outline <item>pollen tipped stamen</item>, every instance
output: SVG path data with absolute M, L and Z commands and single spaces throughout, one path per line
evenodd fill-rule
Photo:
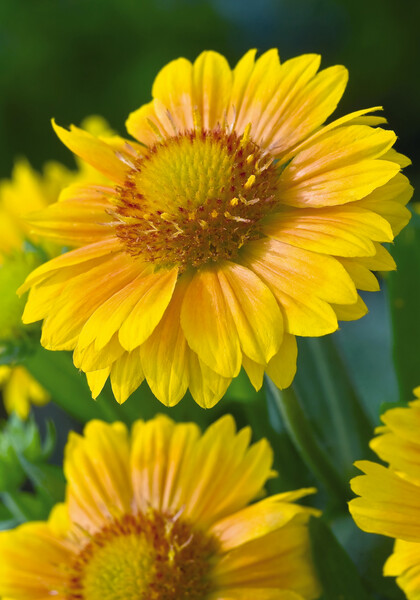
M 205 263 L 223 260 L 232 260 L 246 241 L 257 239 L 263 235 L 258 224 L 277 203 L 276 190 L 278 175 L 272 160 L 250 139 L 251 125 L 247 126 L 242 136 L 227 132 L 220 124 L 212 130 L 204 130 L 197 120 L 196 130 L 188 131 L 160 142 L 150 149 L 147 156 L 138 158 L 133 169 L 128 173 L 126 184 L 118 189 L 119 194 L 114 203 L 118 220 L 117 233 L 132 256 L 140 256 L 160 266 L 177 266 L 181 271 L 190 266 L 197 267 Z

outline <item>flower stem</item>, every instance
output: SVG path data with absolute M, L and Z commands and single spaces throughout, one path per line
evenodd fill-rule
M 272 400 L 280 413 L 287 431 L 297 450 L 306 464 L 316 476 L 324 485 L 337 504 L 344 508 L 349 495 L 349 491 L 331 462 L 328 456 L 315 437 L 313 429 L 307 419 L 300 403 L 292 387 L 280 391 L 268 377 L 267 379 L 267 388 Z

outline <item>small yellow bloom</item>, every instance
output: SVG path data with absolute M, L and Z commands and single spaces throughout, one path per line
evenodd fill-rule
M 22 419 L 26 419 L 30 411 L 31 405 L 41 406 L 47 403 L 50 399 L 49 395 L 45 390 L 28 372 L 23 366 L 14 366 L 0 365 L 0 388 L 2 392 L 5 409 L 10 415 L 13 411 Z
M 381 459 L 389 464 L 389 468 L 369 461 L 361 461 L 355 464 L 366 474 L 355 478 L 351 481 L 352 490 L 361 497 L 351 501 L 349 507 L 353 517 L 359 527 L 365 531 L 389 536 L 396 539 L 393 553 L 384 565 L 384 575 L 397 576 L 397 582 L 410 600 L 420 600 L 420 419 L 420 386 L 414 390 L 416 398 L 408 407 L 390 409 L 381 416 L 384 425 L 377 428 L 378 435 L 371 443 L 371 447 Z
M 72 433 L 66 449 L 64 466 L 68 484 L 66 502 L 55 507 L 48 522 L 27 523 L 12 531 L 0 533 L 0 595 L 19 600 L 33 600 L 53 597 L 59 600 L 138 600 L 142 598 L 150 600 L 299 600 L 317 598 L 320 592 L 311 558 L 307 524 L 309 517 L 318 511 L 296 505 L 294 501 L 315 490 L 309 489 L 279 494 L 249 505 L 260 494 L 267 479 L 272 476 L 272 451 L 265 439 L 250 446 L 250 428 L 236 432 L 232 416 L 222 417 L 202 435 L 196 424 L 176 424 L 167 417 L 160 416 L 148 422 L 136 421 L 130 436 L 122 423 L 106 424 L 99 421 L 88 422 L 83 437 Z
M 152 89 L 153 100 L 130 115 L 126 127 L 136 141 L 97 138 L 74 126 L 69 130 L 53 125 L 59 137 L 71 150 L 109 179 L 109 183 L 68 189 L 60 201 L 39 215 L 35 224 L 39 233 L 80 247 L 35 270 L 22 289 L 32 289 L 24 317 L 26 323 L 44 319 L 42 343 L 46 348 L 74 350 L 74 364 L 86 373 L 95 398 L 109 376 L 117 400 L 122 403 L 146 378 L 154 394 L 167 405 L 177 404 L 188 388 L 199 405 L 211 407 L 222 397 L 232 379 L 243 366 L 256 390 L 260 388 L 265 370 L 280 389 L 289 386 L 296 370 L 296 336 L 321 336 L 337 330 L 338 319 L 351 320 L 363 316 L 367 310 L 356 289 L 375 291 L 380 286 L 371 271 L 394 269 L 393 259 L 380 243 L 390 242 L 410 218 L 406 205 L 413 190 L 400 170 L 410 162 L 391 148 L 397 138 L 392 131 L 371 127 L 386 120 L 366 115 L 379 107 L 358 111 L 323 126 L 341 98 L 347 82 L 347 70 L 340 65 L 318 72 L 320 56 L 304 55 L 281 64 L 274 49 L 257 59 L 250 50 L 232 70 L 222 55 L 204 51 L 193 64 L 182 58 L 170 63 L 158 74 Z

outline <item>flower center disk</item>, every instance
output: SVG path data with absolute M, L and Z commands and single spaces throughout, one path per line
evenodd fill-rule
M 118 521 L 112 523 L 94 536 L 83 549 L 72 566 L 68 589 L 65 595 L 68 600 L 172 600 L 200 600 L 206 597 L 212 587 L 208 578 L 211 566 L 211 557 L 217 550 L 215 541 L 200 532 L 195 531 L 187 524 L 175 518 L 151 510 L 148 514 L 127 515 Z
M 132 256 L 140 256 L 158 266 L 178 266 L 182 271 L 189 266 L 197 267 L 205 263 L 234 258 L 245 242 L 262 237 L 257 224 L 268 214 L 277 203 L 276 193 L 278 173 L 271 157 L 249 139 L 249 130 L 240 137 L 235 133 L 228 133 L 221 129 L 208 131 L 193 131 L 169 138 L 155 145 L 146 156 L 135 159 L 116 200 L 115 215 L 119 222 L 117 233 Z

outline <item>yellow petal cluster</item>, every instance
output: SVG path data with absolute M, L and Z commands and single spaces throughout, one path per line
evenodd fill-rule
M 376 291 L 380 287 L 372 271 L 394 269 L 394 261 L 381 243 L 390 241 L 408 222 L 410 213 L 405 207 L 413 191 L 401 169 L 411 162 L 393 149 L 395 133 L 379 127 L 386 119 L 369 115 L 380 107 L 357 111 L 324 125 L 344 93 L 348 75 L 345 67 L 335 66 L 319 71 L 320 56 L 304 55 L 281 63 L 274 49 L 258 57 L 250 50 L 232 70 L 223 56 L 212 51 L 202 53 L 193 64 L 182 58 L 168 64 L 158 75 L 152 88 L 152 101 L 130 114 L 126 128 L 135 141 L 94 136 L 73 126 L 69 130 L 53 125 L 59 137 L 75 154 L 99 172 L 93 185 L 69 186 L 56 203 L 33 219 L 34 230 L 46 237 L 78 248 L 51 261 L 33 272 L 21 290 L 31 289 L 24 316 L 25 323 L 43 320 L 42 344 L 50 350 L 74 350 L 74 364 L 86 373 L 95 398 L 109 376 L 117 402 L 122 402 L 146 379 L 154 394 L 166 405 L 175 405 L 188 390 L 202 407 L 211 407 L 223 396 L 232 379 L 243 367 L 257 390 L 261 385 L 265 371 L 281 389 L 290 385 L 296 371 L 296 336 L 321 336 L 337 330 L 339 320 L 359 319 L 367 310 L 357 290 Z
M 0 595 L 17 600 L 53 597 L 59 600 L 82 598 L 89 600 L 109 599 L 198 600 L 256 599 L 310 600 L 319 597 L 320 591 L 311 558 L 307 523 L 311 515 L 318 515 L 317 511 L 297 505 L 294 501 L 315 490 L 306 489 L 278 494 L 251 504 L 260 495 L 268 478 L 272 476 L 272 452 L 266 440 L 250 445 L 251 430 L 246 428 L 237 433 L 232 417 L 224 416 L 202 434 L 195 423 L 176 424 L 167 417 L 159 416 L 148 422 L 136 421 L 130 434 L 122 423 L 106 424 L 97 420 L 87 423 L 83 436 L 71 433 L 66 450 L 64 468 L 67 480 L 66 502 L 56 506 L 47 522 L 27 523 L 13 530 L 0 533 Z
M 388 467 L 368 461 L 359 461 L 355 465 L 366 474 L 355 478 L 351 482 L 352 489 L 360 497 L 351 501 L 349 505 L 350 511 L 358 526 L 365 531 L 385 535 L 396 539 L 394 551 L 385 564 L 384 575 L 397 577 L 397 583 L 403 590 L 409 600 L 420 600 L 420 437 L 420 386 L 413 391 L 416 397 L 407 407 L 390 409 L 380 417 L 384 425 L 377 428 L 377 437 L 372 440 L 371 446 L 380 459 L 388 463 Z

